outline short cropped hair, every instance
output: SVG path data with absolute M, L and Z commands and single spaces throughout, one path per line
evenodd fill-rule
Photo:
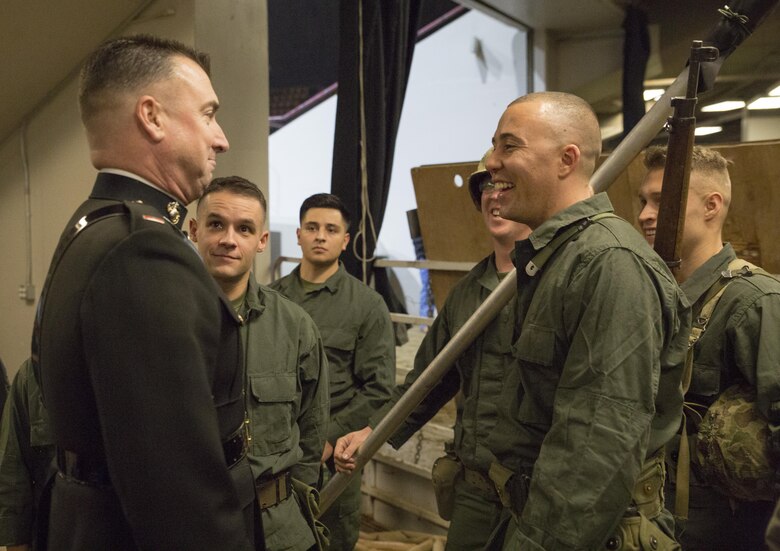
M 170 77 L 173 73 L 172 57 L 182 56 L 190 59 L 199 65 L 208 75 L 210 71 L 210 60 L 208 55 L 177 41 L 141 34 L 133 36 L 117 38 L 105 42 L 86 59 L 80 72 L 79 103 L 82 120 L 85 124 L 109 102 L 111 93 L 132 91 L 138 88 Z
M 307 211 L 314 208 L 322 208 L 339 210 L 348 228 L 350 224 L 350 214 L 346 206 L 338 196 L 327 193 L 318 193 L 307 198 L 301 205 L 299 216 L 299 221 L 302 222 Z
M 691 189 L 697 188 L 697 193 L 704 194 L 716 191 L 722 195 L 726 210 L 730 206 L 732 194 L 732 187 L 728 168 L 732 163 L 716 150 L 700 146 L 694 146 L 691 156 L 691 173 L 695 172 L 704 176 L 703 178 L 691 179 Z M 651 146 L 645 150 L 644 164 L 648 171 L 664 169 L 667 159 L 667 146 Z
M 203 191 L 198 201 L 198 205 L 210 194 L 224 191 L 254 199 L 260 203 L 263 213 L 267 213 L 267 203 L 266 198 L 262 191 L 252 182 L 239 176 L 233 176 L 221 177 L 213 179 Z
M 724 158 L 718 151 L 700 146 L 694 146 L 691 159 L 691 171 L 696 170 L 716 172 L 727 171 L 731 162 Z M 667 146 L 651 146 L 645 151 L 644 162 L 645 167 L 649 170 L 662 169 L 665 167 L 667 156 Z

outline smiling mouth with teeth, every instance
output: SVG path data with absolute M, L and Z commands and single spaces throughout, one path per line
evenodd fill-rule
M 507 182 L 494 182 L 493 185 L 494 190 L 499 191 L 501 191 L 514 188 L 514 184 Z
M 497 217 L 500 216 L 500 212 L 499 208 L 493 208 L 490 212 L 492 213 L 490 214 Z

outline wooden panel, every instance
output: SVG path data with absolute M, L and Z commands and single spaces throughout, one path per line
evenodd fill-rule
M 780 213 L 780 140 L 710 146 L 734 164 L 729 167 L 732 183 L 732 201 L 723 232 L 724 240 L 731 243 L 740 257 L 760 265 L 772 273 L 780 273 L 780 249 L 777 245 L 776 233 L 777 218 Z M 642 161 L 640 156 L 634 160 L 609 189 L 608 193 L 617 213 L 638 227 L 637 218 L 639 212 L 638 189 L 646 173 Z
M 732 199 L 729 215 L 724 228 L 724 240 L 732 243 L 738 255 L 765 268 L 772 273 L 780 273 L 780 248 L 776 244 L 776 221 L 780 214 L 780 140 L 712 146 L 731 161 Z M 476 162 L 421 166 L 411 170 L 417 202 L 421 229 L 427 257 L 431 260 L 464 261 L 477 262 L 491 252 L 491 243 L 480 214 L 473 206 L 467 188 L 467 178 L 476 168 Z M 608 193 L 617 213 L 638 228 L 637 219 L 639 212 L 638 190 L 646 172 L 640 155 L 627 168 L 609 188 Z M 437 309 L 441 307 L 450 289 L 465 274 L 454 272 L 431 272 L 431 283 Z M 457 175 L 463 180 L 461 186 L 454 184 Z
M 481 215 L 472 202 L 468 190 L 468 176 L 477 168 L 477 161 L 472 162 L 422 166 L 411 169 L 417 204 L 421 232 L 427 259 L 432 260 L 461 261 L 477 262 L 492 252 L 490 239 Z M 430 279 L 436 308 L 440 310 L 450 289 L 466 274 L 463 272 L 436 272 L 430 271 Z M 455 184 L 458 176 L 460 185 Z

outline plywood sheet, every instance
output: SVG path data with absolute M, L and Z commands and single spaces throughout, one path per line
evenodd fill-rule
M 491 243 L 481 215 L 472 202 L 467 187 L 468 176 L 477 169 L 477 161 L 471 162 L 422 166 L 411 169 L 417 204 L 420 227 L 427 259 L 431 260 L 469 262 L 477 262 L 492 252 Z M 440 310 L 449 291 L 460 278 L 464 277 L 465 272 L 436 272 L 430 271 L 430 279 L 436 307 Z
M 732 183 L 732 203 L 724 231 L 724 240 L 733 244 L 738 255 L 765 268 L 772 273 L 780 274 L 780 248 L 776 240 L 777 221 L 780 217 L 780 140 L 712 146 L 733 163 L 730 168 Z M 477 161 L 470 162 L 423 166 L 411 169 L 417 203 L 421 229 L 427 257 L 431 260 L 467 261 L 477 262 L 491 252 L 490 239 L 479 212 L 475 209 L 467 190 L 467 177 L 476 169 Z M 608 194 L 618 214 L 639 228 L 636 221 L 639 213 L 638 189 L 645 175 L 641 157 L 636 158 L 609 188 Z M 441 308 L 450 289 L 465 274 L 456 272 L 431 272 L 431 283 L 437 308 Z
M 711 146 L 733 163 L 729 168 L 732 182 L 732 201 L 722 238 L 732 244 L 740 257 L 760 265 L 772 273 L 780 274 L 780 246 L 776 243 L 777 220 L 780 215 L 780 141 L 765 141 Z M 637 219 L 640 210 L 638 191 L 645 174 L 641 156 L 634 160 L 607 191 L 618 215 L 631 222 L 638 228 Z

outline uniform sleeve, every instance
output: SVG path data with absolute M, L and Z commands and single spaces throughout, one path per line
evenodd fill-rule
M 139 548 L 153 549 L 177 548 L 250 549 L 238 496 L 226 465 L 212 392 L 219 350 L 221 324 L 221 303 L 195 251 L 184 245 L 180 237 L 168 231 L 140 230 L 123 240 L 106 256 L 88 284 L 81 305 L 85 357 L 94 393 L 111 480 Z M 171 522 L 173 510 L 177 521 Z
M 293 476 L 311 486 L 316 486 L 319 475 L 320 463 L 328 425 L 329 409 L 329 387 L 327 359 L 320 335 L 314 323 L 309 321 L 305 329 L 305 334 L 302 339 L 299 361 L 299 377 L 302 382 L 301 405 L 298 421 L 300 432 L 300 445 L 303 455 L 302 459 L 291 468 Z
M 30 421 L 28 411 L 27 388 L 28 378 L 31 373 L 29 359 L 22 366 L 14 379 L 2 413 L 2 423 L 0 427 L 0 545 L 13 545 L 30 544 L 32 540 L 33 509 L 34 505 L 32 463 L 30 444 Z
M 763 295 L 741 311 L 734 314 L 727 327 L 728 340 L 732 345 L 736 365 L 746 380 L 757 388 L 757 403 L 760 410 L 768 419 L 772 436 L 770 450 L 776 471 L 780 471 L 780 340 L 777 336 L 780 332 L 780 293 L 769 293 Z M 780 483 L 780 473 L 777 478 Z
M 534 467 L 527 501 L 514 536 L 514 543 L 522 549 L 596 549 L 604 542 L 623 514 L 630 501 L 630 493 L 644 460 L 654 409 L 654 400 L 659 380 L 663 336 L 660 301 L 656 288 L 641 262 L 632 252 L 622 249 L 611 249 L 597 256 L 575 274 L 564 293 L 564 324 L 569 347 L 555 396 L 551 424 Z M 540 339 L 532 353 L 539 364 L 552 356 L 556 342 Z M 519 349 L 523 348 L 524 329 Z
M 403 383 L 392 390 L 390 400 L 372 416 L 369 424 L 374 428 L 408 390 L 450 340 L 450 332 L 447 320 L 448 307 L 446 303 L 436 318 L 423 339 L 415 356 L 413 368 L 407 375 Z M 400 448 L 410 437 L 435 416 L 438 411 L 450 400 L 456 395 L 460 387 L 460 379 L 458 371 L 453 365 L 439 382 L 406 419 L 391 437 L 389 441 L 396 449 Z
M 389 399 L 395 382 L 395 345 L 394 334 L 387 307 L 378 295 L 373 303 L 365 309 L 366 315 L 359 328 L 356 347 L 354 353 L 354 376 L 357 392 L 347 405 L 331 417 L 328 433 L 328 440 L 333 446 L 338 438 L 348 433 L 365 427 L 371 415 Z

